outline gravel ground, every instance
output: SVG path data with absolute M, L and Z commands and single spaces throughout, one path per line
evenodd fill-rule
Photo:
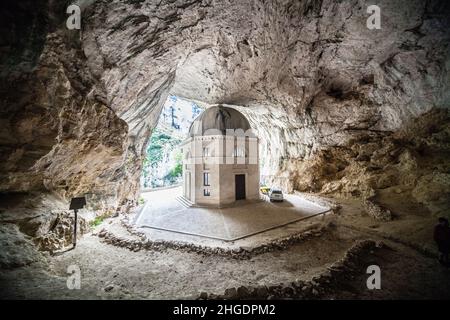
M 397 221 L 386 223 L 377 223 L 377 227 L 353 205 L 346 204 L 339 218 L 334 220 L 338 227 L 328 229 L 319 237 L 313 237 L 282 250 L 277 250 L 257 255 L 247 260 L 240 260 L 212 255 L 206 256 L 193 252 L 184 252 L 168 249 L 159 252 L 146 250 L 135 252 L 104 243 L 95 234 L 87 234 L 79 242 L 77 248 L 62 255 L 50 257 L 28 265 L 10 270 L 2 270 L 0 277 L 0 298 L 39 299 L 161 299 L 194 298 L 201 292 L 221 294 L 228 288 L 241 286 L 276 285 L 297 280 L 309 280 L 323 272 L 334 262 L 342 258 L 346 252 L 356 241 L 367 239 L 382 240 L 391 249 L 383 249 L 373 254 L 365 261 L 367 265 L 376 264 L 381 267 L 382 290 L 369 291 L 366 287 L 367 275 L 364 268 L 335 291 L 329 293 L 322 297 L 334 299 L 346 298 L 377 299 L 408 298 L 413 299 L 450 298 L 450 271 L 440 266 L 432 255 L 417 249 L 407 244 L 415 239 L 407 234 L 407 241 L 399 241 L 382 236 L 394 227 L 396 231 L 401 229 L 401 217 Z M 67 268 L 71 265 L 78 265 L 81 271 L 81 290 L 68 290 L 66 283 L 68 275 Z M 405 230 L 410 230 L 411 224 L 410 220 L 404 220 Z M 419 240 L 424 237 L 423 233 L 418 233 Z M 428 222 L 429 218 L 424 218 L 423 223 Z M 414 220 L 414 226 L 419 222 Z

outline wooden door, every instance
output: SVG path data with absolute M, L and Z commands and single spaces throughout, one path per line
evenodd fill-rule
M 245 180 L 245 175 L 243 174 L 238 174 L 240 175 L 235 175 L 235 194 L 236 200 L 246 199 Z

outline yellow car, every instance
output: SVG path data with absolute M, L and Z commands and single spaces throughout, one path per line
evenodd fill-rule
M 265 195 L 267 195 L 269 193 L 270 189 L 270 187 L 265 186 L 261 186 L 263 187 L 260 187 L 260 192 Z

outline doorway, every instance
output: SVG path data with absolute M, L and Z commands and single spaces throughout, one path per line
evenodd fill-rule
M 236 200 L 241 200 L 246 198 L 245 178 L 245 174 L 237 174 L 239 175 L 235 175 L 235 196 Z

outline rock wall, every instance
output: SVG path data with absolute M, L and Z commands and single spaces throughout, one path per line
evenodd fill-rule
M 65 202 L 60 198 L 54 195 L 37 192 L 30 193 L 18 193 L 0 194 L 0 246 L 2 249 L 0 255 L 0 268 L 12 268 L 27 265 L 33 262 L 42 261 L 44 257 L 37 250 L 53 253 L 71 247 L 73 242 L 73 234 L 74 216 L 73 212 L 69 211 Z M 79 214 L 77 228 L 78 238 L 89 229 L 86 219 L 86 210 L 82 210 Z
M 2 13 L 2 34 L 9 34 L 2 40 L 0 90 L 2 105 L 0 112 L 1 161 L 0 170 L 0 192 L 54 192 L 67 199 L 74 195 L 89 194 L 91 207 L 104 210 L 124 210 L 135 203 L 138 193 L 140 172 L 147 141 L 169 93 L 195 101 L 233 105 L 247 115 L 261 139 L 267 179 L 289 190 L 336 192 L 358 196 L 372 193 L 371 189 L 391 185 L 398 159 L 405 167 L 414 166 L 414 153 L 390 145 L 392 132 L 402 130 L 408 123 L 435 108 L 448 108 L 450 104 L 450 53 L 449 49 L 450 7 L 447 1 L 378 0 L 374 3 L 364 1 L 302 0 L 241 1 L 197 0 L 83 1 L 82 30 L 66 30 L 65 2 L 27 0 L 17 4 L 11 1 Z M 379 4 L 382 14 L 381 30 L 369 30 L 366 26 L 368 4 Z M 429 170 L 422 178 L 424 183 L 435 183 L 435 176 L 446 189 L 446 173 Z M 367 173 L 372 170 L 383 170 L 381 181 Z M 418 197 L 427 197 L 421 188 L 413 192 Z M 395 149 L 404 152 L 396 157 L 389 154 Z M 367 183 L 366 178 L 374 178 L 375 182 Z
M 1 135 L 2 139 L 0 192 L 8 192 L 53 191 L 67 199 L 73 196 L 86 194 L 96 201 L 94 208 L 116 208 L 126 200 L 134 198 L 138 176 L 131 178 L 135 172 L 130 173 L 127 169 L 135 161 L 133 167 L 138 165 L 132 154 L 133 148 L 127 135 L 128 125 L 114 113 L 102 98 L 96 94 L 98 81 L 88 69 L 85 57 L 80 49 L 81 45 L 77 37 L 58 27 L 53 29 L 60 21 L 56 19 L 52 20 L 51 16 L 57 9 L 62 10 L 63 6 L 50 7 L 44 1 L 17 5 L 7 13 L 12 15 L 18 12 L 24 16 L 23 20 L 10 18 L 10 22 L 14 34 L 13 38 L 33 38 L 39 36 L 40 43 L 30 48 L 28 43 L 23 44 L 23 48 L 6 47 L 6 52 L 2 54 L 1 92 L 3 106 L 1 110 Z M 34 8 L 38 13 L 36 20 L 43 21 L 36 25 L 34 20 L 28 20 Z M 32 27 L 21 29 L 22 24 L 33 23 Z M 32 54 L 32 59 L 24 60 Z M 2 33 L 8 32 L 2 28 Z
M 450 199 L 450 181 L 449 176 L 450 164 L 448 160 L 450 155 L 450 111 L 443 109 L 436 109 L 429 112 L 408 123 L 401 129 L 393 133 L 362 134 L 342 147 L 323 150 L 307 160 L 292 163 L 291 169 L 294 173 L 290 178 L 296 190 L 305 191 L 313 191 L 345 198 L 350 197 L 356 197 L 366 199 L 371 202 L 370 198 L 376 196 L 377 190 L 391 188 L 392 192 L 401 193 L 412 200 L 424 204 L 432 213 L 447 215 Z M 371 203 L 365 207 L 372 208 Z

